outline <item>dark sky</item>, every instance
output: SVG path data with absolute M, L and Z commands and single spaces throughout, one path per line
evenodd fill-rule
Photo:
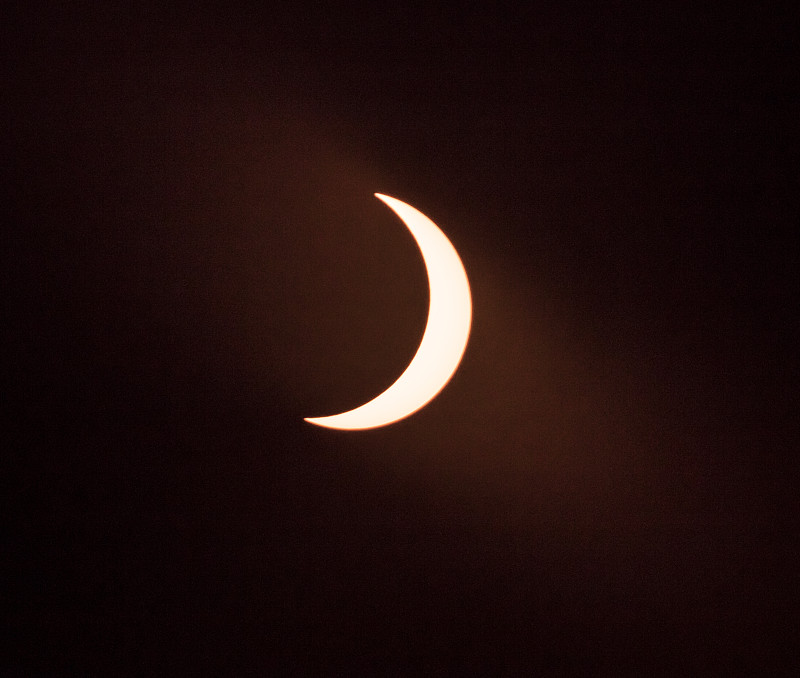
M 4 9 L 5 304 L 3 401 L 9 417 L 3 459 L 5 617 L 15 639 L 2 675 L 355 675 L 516 676 L 797 675 L 800 614 L 798 588 L 798 124 L 794 18 L 765 7 L 702 9 L 695 3 L 565 3 L 515 10 L 368 5 L 350 10 L 256 2 L 163 8 L 164 3 Z M 416 351 L 426 319 L 427 287 L 423 262 L 408 232 L 373 193 L 393 195 L 425 212 L 447 233 L 464 261 L 473 290 L 474 327 L 460 370 L 436 400 L 412 417 L 387 428 L 347 433 L 312 427 L 301 418 L 342 412 L 370 399 L 394 381 Z

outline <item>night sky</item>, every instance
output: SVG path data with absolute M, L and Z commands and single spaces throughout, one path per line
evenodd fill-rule
M 7 414 L 2 457 L 3 615 L 12 640 L 0 659 L 5 676 L 313 675 L 541 676 L 799 675 L 800 666 L 798 329 L 799 135 L 795 17 L 766 6 L 705 8 L 698 3 L 564 3 L 503 11 L 482 7 L 417 8 L 405 3 L 344 8 L 245 3 L 155 3 L 9 7 L 2 10 L 4 219 L 3 404 Z M 416 243 L 374 192 L 406 200 L 438 223 L 459 252 L 473 288 L 473 330 L 461 367 L 435 401 L 405 421 L 368 432 L 341 432 L 310 426 L 302 418 L 343 412 L 376 396 L 399 376 L 417 349 L 427 317 L 427 278 Z

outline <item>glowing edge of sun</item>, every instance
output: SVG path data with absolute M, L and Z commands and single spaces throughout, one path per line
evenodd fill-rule
M 469 284 L 465 269 L 454 247 L 434 222 L 410 205 L 391 197 L 376 193 L 375 195 L 397 214 L 412 234 L 422 254 L 428 276 L 430 295 L 428 319 L 420 346 L 407 368 L 390 387 L 370 401 L 352 410 L 335 415 L 303 419 L 312 424 L 333 429 L 360 430 L 381 427 L 404 419 L 426 405 L 443 389 L 457 369 L 467 345 L 472 320 L 472 304 Z

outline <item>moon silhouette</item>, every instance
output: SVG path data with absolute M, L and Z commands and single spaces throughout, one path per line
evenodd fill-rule
M 376 193 L 375 196 L 393 210 L 411 232 L 423 256 L 429 282 L 430 298 L 427 323 L 419 348 L 407 368 L 390 387 L 370 401 L 350 411 L 324 417 L 304 418 L 311 424 L 334 429 L 359 430 L 381 427 L 405 418 L 422 408 L 438 394 L 456 371 L 466 347 L 471 326 L 472 306 L 469 282 L 463 265 L 453 245 L 433 221 L 413 207 L 395 198 Z

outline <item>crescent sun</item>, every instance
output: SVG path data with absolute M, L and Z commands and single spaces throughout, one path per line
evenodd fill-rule
M 453 245 L 435 223 L 415 208 L 395 198 L 376 193 L 375 196 L 395 212 L 412 234 L 421 252 L 427 272 L 429 285 L 429 309 L 427 323 L 419 348 L 407 368 L 390 387 L 370 401 L 350 411 L 324 417 L 304 418 L 309 423 L 333 429 L 352 430 L 376 428 L 396 422 L 421 409 L 441 391 L 455 372 L 466 348 L 471 326 L 472 304 L 469 284 L 465 269 Z

